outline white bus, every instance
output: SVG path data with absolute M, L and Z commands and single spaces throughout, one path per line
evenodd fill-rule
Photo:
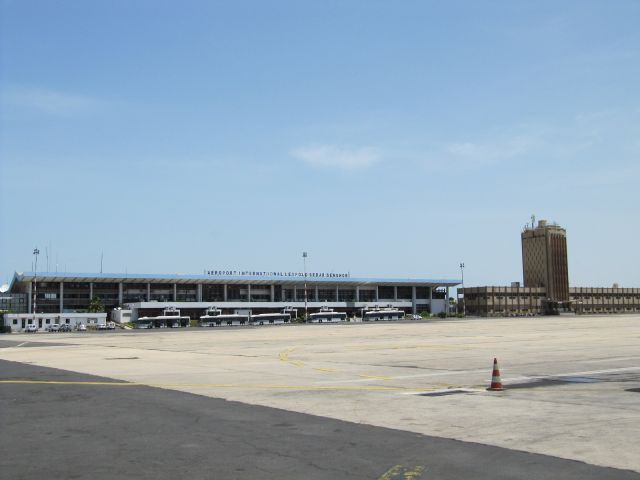
M 331 323 L 344 322 L 347 317 L 347 312 L 336 312 L 325 307 L 321 307 L 321 311 L 309 314 L 308 323 Z

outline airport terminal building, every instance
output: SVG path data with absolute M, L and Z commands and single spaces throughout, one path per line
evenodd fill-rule
M 240 310 L 255 314 L 279 312 L 286 308 L 297 309 L 301 315 L 306 305 L 309 313 L 317 312 L 324 307 L 356 317 L 365 308 L 392 307 L 408 314 L 426 312 L 435 314 L 448 310 L 449 288 L 460 284 L 458 279 L 408 279 L 354 278 L 344 274 L 304 274 L 293 272 L 217 272 L 200 275 L 106 274 L 87 273 L 15 272 L 8 291 L 14 299 L 22 295 L 26 313 L 34 313 L 34 306 L 38 313 L 82 312 L 87 310 L 92 298 L 100 298 L 107 312 L 119 307 L 131 309 L 134 322 L 138 317 L 160 315 L 165 308 L 180 308 L 181 314 L 197 320 L 207 309 L 216 308 L 225 313 L 234 313 Z

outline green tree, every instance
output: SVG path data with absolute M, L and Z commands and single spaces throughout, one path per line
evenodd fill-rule
M 102 313 L 105 311 L 104 306 L 101 299 L 98 297 L 94 297 L 91 301 L 87 310 L 90 313 Z

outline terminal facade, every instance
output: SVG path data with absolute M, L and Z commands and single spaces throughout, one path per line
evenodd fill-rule
M 117 308 L 126 308 L 132 311 L 132 322 L 139 317 L 158 315 L 166 308 L 174 307 L 193 319 L 198 319 L 207 309 L 215 307 L 226 313 L 233 313 L 240 310 L 255 313 L 275 313 L 287 308 L 297 309 L 299 315 L 303 314 L 306 305 L 308 313 L 314 313 L 324 307 L 358 317 L 364 308 L 389 307 L 403 310 L 406 314 L 427 312 L 435 314 L 448 310 L 449 288 L 460 284 L 459 280 L 429 279 L 384 279 L 354 278 L 347 276 L 314 278 L 301 276 L 253 275 L 176 275 L 116 274 L 15 272 L 8 293 L 15 299 L 22 296 L 26 314 L 35 311 L 41 313 L 83 312 L 87 310 L 92 299 L 99 297 L 107 312 Z

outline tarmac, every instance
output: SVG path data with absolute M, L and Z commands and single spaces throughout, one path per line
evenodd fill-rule
M 91 477 L 109 476 L 109 464 L 100 454 L 87 461 L 83 448 L 107 448 L 107 456 L 127 478 L 161 478 L 188 466 L 197 478 L 494 478 L 640 478 L 639 440 L 640 400 L 640 315 L 549 317 L 329 325 L 306 325 L 82 333 L 14 334 L 0 338 L 0 359 L 18 363 L 0 362 L 0 395 L 10 427 L 0 438 L 3 454 L 0 472 L 11 471 L 18 475 L 32 461 L 26 452 L 63 445 L 62 452 L 79 448 L 79 456 L 59 452 L 65 466 L 81 472 L 104 463 Z M 494 356 L 499 360 L 505 392 L 487 392 Z M 71 420 L 81 432 L 78 446 L 73 431 L 63 441 L 55 435 Z M 35 466 L 21 478 L 39 478 Z M 13 438 L 20 438 L 23 444 L 15 448 Z M 62 470 L 57 478 L 72 478 Z

